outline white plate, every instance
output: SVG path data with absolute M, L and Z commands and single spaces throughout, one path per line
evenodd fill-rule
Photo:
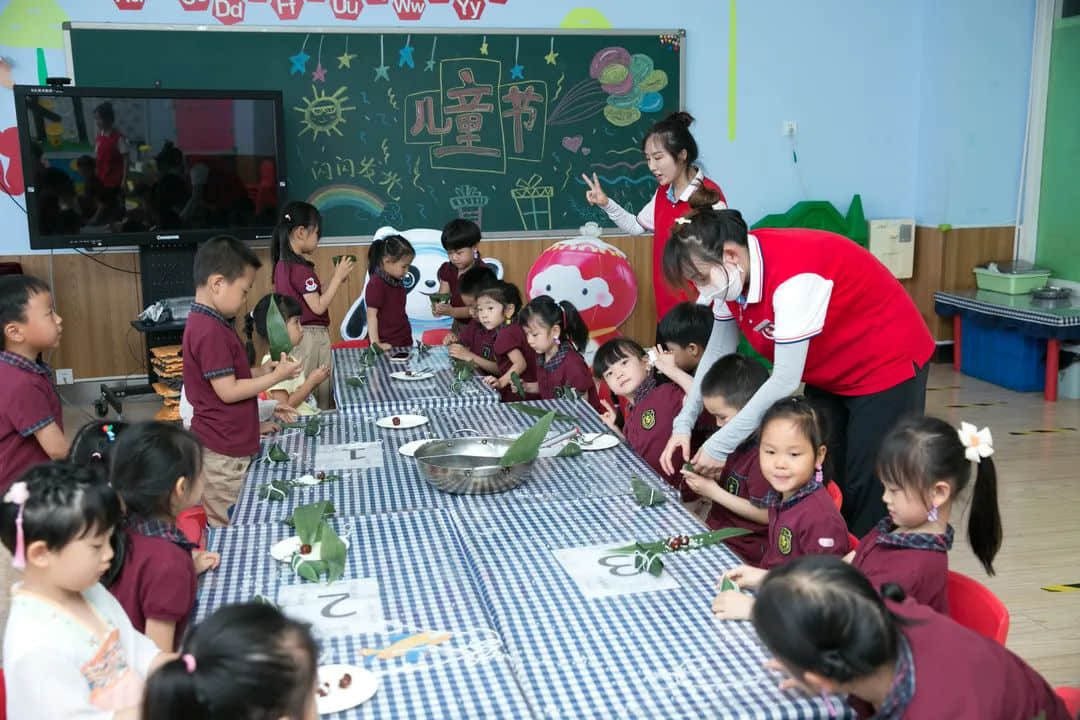
M 407 356 L 396 358 L 390 355 L 390 363 L 405 363 L 409 362 L 411 356 Z
M 394 379 L 408 381 L 415 381 L 428 379 L 434 377 L 434 373 L 430 371 L 398 371 L 390 374 L 390 377 Z
M 580 446 L 584 451 L 605 450 L 618 446 L 620 442 L 618 438 L 612 434 L 608 433 L 583 433 L 581 437 L 583 441 L 588 442 L 588 444 L 581 444 Z
M 419 415 L 401 414 L 402 415 L 387 416 L 379 419 L 375 422 L 379 427 L 391 429 L 404 429 L 416 427 L 430 422 L 427 417 Z M 393 420 L 395 417 L 399 419 L 399 424 L 394 425 Z
M 403 445 L 398 448 L 398 452 L 403 455 L 409 457 L 414 457 L 416 450 L 427 443 L 435 441 L 435 438 L 423 438 L 423 439 L 412 441 Z
M 274 544 L 270 549 L 270 553 L 272 557 L 280 562 L 290 562 L 294 554 L 298 552 L 302 544 L 298 536 L 292 536 Z M 313 544 L 311 553 L 304 557 L 311 560 L 317 560 L 321 559 L 321 543 L 318 542 Z M 347 549 L 349 545 L 349 540 L 344 537 L 340 537 Z
M 378 687 L 378 677 L 373 673 L 365 669 L 351 665 L 337 664 L 318 667 L 318 688 L 327 691 L 327 696 L 316 695 L 318 714 L 330 714 L 344 711 L 364 703 L 374 695 Z M 339 685 L 340 681 L 345 674 L 351 675 L 351 682 L 347 688 L 342 689 Z

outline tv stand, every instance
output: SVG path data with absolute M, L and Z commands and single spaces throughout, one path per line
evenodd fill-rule
M 139 246 L 139 259 L 142 308 L 167 298 L 194 295 L 193 262 L 197 246 L 195 242 L 160 240 Z M 111 406 L 122 417 L 122 399 L 128 396 L 155 393 L 152 384 L 159 379 L 153 369 L 151 348 L 181 343 L 186 320 L 168 321 L 160 323 L 148 323 L 134 319 L 131 324 L 137 331 L 144 333 L 146 341 L 146 366 L 148 383 L 133 386 L 101 384 L 99 398 L 94 402 L 95 410 L 99 417 L 106 417 Z

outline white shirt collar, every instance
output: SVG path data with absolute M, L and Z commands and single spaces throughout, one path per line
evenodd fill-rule
M 667 193 L 668 200 L 673 203 L 678 202 L 688 202 L 694 191 L 703 184 L 704 174 L 702 170 L 698 169 L 696 174 L 680 195 L 676 202 L 673 192 L 673 186 L 669 185 Z
M 762 255 L 759 242 L 755 235 L 748 233 L 748 249 L 750 261 L 750 284 L 746 296 L 746 303 L 751 304 L 760 302 L 762 300 L 764 271 Z

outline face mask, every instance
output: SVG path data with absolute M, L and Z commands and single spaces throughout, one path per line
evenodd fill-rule
M 736 300 L 740 296 L 743 286 L 743 276 L 741 268 L 736 265 L 726 263 L 721 266 L 713 266 L 710 271 L 709 281 L 707 285 L 699 287 L 699 303 L 706 304 L 716 299 L 727 302 Z

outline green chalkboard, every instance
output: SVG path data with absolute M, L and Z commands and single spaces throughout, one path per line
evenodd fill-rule
M 140 26 L 72 26 L 69 34 L 75 79 L 79 85 L 216 89 L 281 89 L 284 99 L 289 198 L 310 200 L 324 212 L 324 236 L 366 236 L 384 224 L 400 227 L 440 227 L 453 216 L 475 219 L 486 233 L 573 230 L 590 219 L 608 225 L 605 213 L 587 205 L 580 174 L 597 172 L 607 191 L 630 210 L 640 210 L 657 188 L 639 150 L 647 127 L 682 106 L 680 58 L 684 48 L 682 32 L 605 33 L 600 31 L 482 32 L 362 32 L 243 30 Z

